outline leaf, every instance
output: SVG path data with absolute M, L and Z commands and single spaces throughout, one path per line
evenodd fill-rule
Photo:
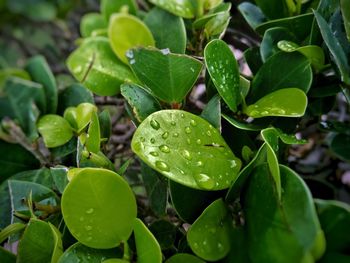
M 231 223 L 227 208 L 222 199 L 218 199 L 208 206 L 204 211 L 192 225 L 188 231 L 187 236 L 188 242 L 193 252 L 198 256 L 209 261 L 216 261 L 225 257 L 228 253 L 230 249 L 230 233 L 232 229 Z
M 211 39 L 218 38 L 222 37 L 225 32 L 230 20 L 230 13 L 231 12 L 228 11 L 224 12 L 220 12 L 218 13 L 211 19 L 205 24 L 205 29 L 204 31 L 207 38 L 207 39 Z
M 129 14 L 136 15 L 138 10 L 137 11 L 137 6 L 135 0 L 117 0 L 119 1 L 111 0 L 101 0 L 100 9 L 101 12 L 107 22 L 111 19 L 110 18 L 113 14 L 122 12 L 122 9 L 126 7 Z
M 96 249 L 85 246 L 83 244 L 79 243 L 75 243 L 66 250 L 59 260 L 58 263 L 70 263 L 74 262 L 87 263 L 100 263 L 109 258 L 114 258 L 120 256 L 122 256 L 122 252 L 117 248 L 109 249 Z
M 68 142 L 72 138 L 73 134 L 72 129 L 67 121 L 63 117 L 56 115 L 50 114 L 44 116 L 40 118 L 37 125 L 39 133 L 41 134 L 44 140 L 46 147 L 51 148 L 60 146 Z
M 185 25 L 183 19 L 168 12 L 162 9 L 155 7 L 145 16 L 144 22 L 148 27 L 152 33 L 154 38 L 156 47 L 160 49 L 164 49 L 168 48 L 172 53 L 176 53 L 183 54 L 185 53 L 187 41 Z
M 177 16 L 183 17 L 186 18 L 193 18 L 195 15 L 195 9 L 192 1 L 190 0 L 169 0 L 165 1 L 161 0 L 150 0 L 149 2 Z
M 21 146 L 17 144 L 13 144 L 7 143 L 1 140 L 0 141 L 0 153 L 1 157 L 0 162 L 0 182 L 4 181 L 7 178 L 17 173 L 24 171 L 38 168 L 40 165 L 40 163 L 31 153 Z
M 55 243 L 55 241 L 52 230 L 49 223 L 35 219 L 31 219 L 18 245 L 18 251 L 17 262 L 20 263 L 54 262 L 52 263 L 58 262 L 52 259 Z
M 55 167 L 50 167 L 50 173 L 54 182 L 56 187 L 60 193 L 64 193 L 63 192 L 68 183 L 67 175 L 68 169 L 65 167 L 61 166 L 57 166 Z
M 15 255 L 7 250 L 1 246 L 0 249 L 0 258 L 1 258 L 3 262 L 10 263 L 16 263 L 16 255 Z
M 255 118 L 259 118 L 268 116 L 299 117 L 304 116 L 307 105 L 307 97 L 305 93 L 301 90 L 297 88 L 289 88 L 287 89 L 280 89 L 273 92 L 263 97 L 253 104 L 248 106 L 244 111 L 248 116 Z
M 177 230 L 176 226 L 170 222 L 165 220 L 158 220 L 154 222 L 149 226 L 149 229 L 152 233 L 158 242 L 162 250 L 163 249 L 169 249 L 173 247 L 176 238 Z
M 220 5 L 221 3 L 222 5 L 223 0 L 204 0 L 203 2 L 203 6 L 205 10 L 209 10 L 214 8 Z
M 201 118 L 190 113 L 178 110 L 163 110 L 152 114 L 143 121 L 136 131 L 132 140 L 132 150 L 145 162 L 151 167 L 170 179 L 189 187 L 197 189 L 208 190 L 219 190 L 227 188 L 237 175 L 241 165 L 241 161 L 235 157 L 217 130 L 207 122 Z
M 47 109 L 46 113 L 56 113 L 58 101 L 58 92 L 55 78 L 45 58 L 39 55 L 32 58 L 27 62 L 26 69 L 30 75 L 33 81 L 42 84 L 45 93 Z
M 213 40 L 205 47 L 204 54 L 207 69 L 210 75 L 212 80 L 220 95 L 232 111 L 237 111 L 237 107 L 242 99 L 240 92 L 240 76 L 237 62 L 231 50 L 225 42 L 221 40 Z
M 311 86 L 312 82 L 312 71 L 309 60 L 304 56 L 298 53 L 287 53 L 281 52 L 274 55 L 267 60 L 259 70 L 253 80 L 251 89 L 246 99 L 248 104 L 255 102 L 268 94 L 280 89 L 293 88 L 298 88 L 307 93 Z M 288 64 L 284 62 L 288 60 Z
M 338 133 L 333 138 L 330 143 L 330 147 L 332 151 L 335 155 L 343 160 L 347 161 L 350 160 L 350 136 Z
M 260 8 L 253 4 L 249 2 L 244 2 L 238 5 L 238 7 L 239 12 L 240 12 L 244 18 L 251 28 L 255 29 L 256 27 L 266 21 L 266 18 Z
M 210 203 L 219 198 L 222 192 L 216 192 L 199 190 L 188 187 L 173 181 L 169 181 L 169 188 L 172 204 L 178 216 L 184 221 L 189 223 L 193 223 L 197 219 L 198 215 L 202 213 L 205 208 L 210 205 Z M 192 202 L 188 202 L 189 199 Z
M 115 56 L 110 46 L 109 40 L 104 37 L 94 37 L 92 38 L 88 38 L 68 57 L 67 62 L 68 69 L 69 69 L 76 79 L 93 92 L 102 96 L 111 96 L 119 93 L 121 84 L 125 82 L 137 82 L 130 69 Z
M 101 139 L 102 138 L 104 138 L 109 139 L 111 135 L 112 131 L 112 127 L 110 114 L 108 110 L 104 110 L 98 115 L 100 126 Z
M 97 112 L 97 108 L 95 105 L 88 103 L 80 103 L 76 108 L 76 121 L 78 130 L 78 134 L 79 133 L 86 128 L 89 123 L 91 122 L 92 116 L 94 112 Z
M 221 106 L 220 97 L 217 95 L 211 98 L 211 99 L 203 110 L 200 116 L 206 120 L 217 129 L 220 131 L 221 131 Z
M 95 153 L 98 153 L 100 150 L 100 142 L 101 138 L 100 131 L 100 126 L 98 116 L 96 112 L 94 111 L 93 111 L 91 116 L 91 120 L 89 126 L 86 140 L 85 145 L 88 151 Z
M 184 262 L 189 263 L 204 263 L 204 261 L 194 256 L 194 255 L 182 253 L 178 253 L 174 255 L 166 261 L 164 262 L 167 263 L 180 263 Z
M 260 53 L 260 51 L 259 47 L 253 47 L 246 49 L 244 52 L 244 57 L 249 67 L 249 68 L 253 74 L 254 75 L 255 75 L 263 64 Z
M 69 107 L 73 107 L 77 106 L 81 103 L 88 102 L 86 103 L 94 104 L 94 101 L 92 93 L 86 88 L 78 83 L 73 83 L 75 84 L 70 85 L 59 94 L 58 114 L 63 114 L 65 109 Z
M 135 198 L 127 182 L 114 172 L 107 170 L 95 168 L 86 168 L 76 174 L 66 188 L 62 196 L 62 202 L 61 202 L 63 218 L 70 231 L 75 238 L 83 244 L 93 248 L 112 248 L 118 246 L 120 242 L 127 240 L 132 232 L 133 221 L 136 217 L 136 203 Z
M 198 18 L 193 22 L 192 27 L 195 29 L 201 29 L 205 28 L 206 24 L 210 21 L 216 17 L 221 16 L 228 13 L 230 11 L 231 7 L 231 3 L 221 3 L 220 5 L 208 11 L 208 13 Z
M 312 26 L 314 17 L 312 13 L 307 13 L 305 14 L 283 18 L 268 21 L 259 25 L 255 28 L 256 32 L 262 35 L 263 35 L 266 30 L 270 28 L 277 27 L 283 27 L 287 29 L 292 33 L 298 38 L 298 40 L 302 41 L 309 36 Z M 260 0 L 263 1 L 265 0 Z
M 331 57 L 334 61 L 340 73 L 342 81 L 347 84 L 350 85 L 350 67 L 346 55 L 337 38 L 335 38 L 330 28 L 330 27 L 322 16 L 316 11 L 314 11 L 314 14 L 321 33 L 324 41 L 330 52 L 332 56 Z
M 342 15 L 344 23 L 344 27 L 346 32 L 347 38 L 350 42 L 350 6 L 349 1 L 344 0 L 340 0 L 340 3 Z
M 265 15 L 270 19 L 274 19 L 288 17 L 289 15 L 286 3 L 284 1 L 274 0 L 267 1 L 261 0 L 255 0 L 256 3 Z
M 61 234 L 59 230 L 53 225 L 50 223 L 48 223 L 51 229 L 53 237 L 54 243 L 52 256 L 51 263 L 55 263 L 58 262 L 59 259 L 63 253 L 63 247 Z
M 140 20 L 136 17 L 131 15 L 125 14 L 117 14 L 113 15 L 110 21 L 108 29 L 108 34 L 111 46 L 114 52 L 121 61 L 127 64 L 128 62 L 128 56 L 127 51 L 132 48 L 141 46 L 146 47 L 151 46 L 155 46 L 155 41 L 151 32 L 147 26 Z
M 26 227 L 26 225 L 22 223 L 14 223 L 10 225 L 9 225 L 5 228 L 0 231 L 0 243 L 4 243 L 11 235 L 16 234 L 16 233 L 21 231 L 22 230 Z
M 202 69 L 202 63 L 199 61 L 187 55 L 173 54 L 169 53 L 169 50 L 162 50 L 138 48 L 139 49 L 132 49 L 129 54 L 129 61 L 132 69 L 140 81 L 145 84 L 145 88 L 158 98 L 168 103 L 181 102 L 193 86 L 195 83 Z
M 161 110 L 161 106 L 157 100 L 149 93 L 140 86 L 135 84 L 125 84 L 121 86 L 121 93 L 128 103 L 132 109 L 134 115 L 137 121 L 141 122 L 151 114 L 157 111 Z
M 137 262 L 140 263 L 147 263 L 152 262 L 157 263 L 157 262 L 161 263 L 162 261 L 162 256 L 161 249 L 156 239 L 140 219 L 136 218 L 134 222 L 134 231 L 136 247 L 137 257 Z
M 90 37 L 95 30 L 103 29 L 107 29 L 108 24 L 103 16 L 99 13 L 87 13 L 81 18 L 80 27 L 80 33 L 82 37 L 87 38 L 85 37 Z

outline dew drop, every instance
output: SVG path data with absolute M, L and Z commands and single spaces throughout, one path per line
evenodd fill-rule
M 76 74 L 80 74 L 82 71 L 82 66 L 77 66 L 79 67 L 74 68 L 73 72 Z
M 201 173 L 200 174 L 196 174 L 195 173 L 194 178 L 198 186 L 201 188 L 210 190 L 214 188 L 215 184 L 215 181 L 208 176 L 208 175 Z
M 151 127 L 156 130 L 157 130 L 161 127 L 160 126 L 159 122 L 153 119 L 150 121 L 150 123 Z
M 201 167 L 203 166 L 203 162 L 202 161 L 198 161 L 194 164 L 196 164 L 196 166 Z
M 92 226 L 87 225 L 86 227 L 85 225 L 85 229 L 88 231 L 91 231 L 92 230 Z
M 88 214 L 92 214 L 94 211 L 94 209 L 92 208 L 88 208 L 90 209 L 86 210 L 87 215 Z
M 198 125 L 197 124 L 195 120 L 191 120 L 190 123 L 190 125 L 194 127 Z
M 180 118 L 185 118 L 185 116 L 182 112 L 180 116 L 182 117 Z
M 210 138 L 212 134 L 211 131 L 208 130 L 206 133 Z
M 230 168 L 233 168 L 237 166 L 237 164 L 235 160 L 230 160 Z
M 192 156 L 190 152 L 188 150 L 184 150 L 181 152 L 183 157 L 188 160 L 192 160 Z
M 179 171 L 183 176 L 185 173 L 183 170 L 179 169 Z
M 176 126 L 176 122 L 175 121 L 171 121 L 170 123 L 172 126 Z
M 158 152 L 150 152 L 150 156 L 151 155 L 155 157 L 159 156 Z
M 196 142 L 199 146 L 201 143 L 201 139 L 197 139 Z
M 150 141 L 153 145 L 155 143 L 155 139 L 153 138 L 151 138 Z
M 144 137 L 140 137 L 140 141 L 143 142 L 145 141 L 145 138 Z
M 185 132 L 186 134 L 190 134 L 191 132 L 191 128 L 187 126 L 186 128 L 185 126 Z
M 164 162 L 162 161 L 157 161 L 156 160 L 155 165 L 158 169 L 162 171 L 169 172 L 170 170 L 169 166 Z
M 169 153 L 170 152 L 170 148 L 166 145 L 162 145 L 160 146 L 159 147 L 160 151 L 162 151 L 164 153 Z
M 163 139 L 167 139 L 169 135 L 169 132 L 164 132 L 162 135 L 162 137 Z
M 173 137 L 177 138 L 178 136 L 179 138 L 179 135 L 176 131 L 173 135 Z

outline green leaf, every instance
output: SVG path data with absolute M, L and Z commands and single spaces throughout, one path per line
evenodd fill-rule
M 204 54 L 207 69 L 210 75 L 212 80 L 220 95 L 232 111 L 236 111 L 238 106 L 242 99 L 240 92 L 240 76 L 239 71 L 238 64 L 231 50 L 225 42 L 221 40 L 213 40 L 205 47 Z
M 93 248 L 112 248 L 118 246 L 122 241 L 126 241 L 129 237 L 132 231 L 133 223 L 136 216 L 136 203 L 135 198 L 127 182 L 117 174 L 108 170 L 93 168 L 85 168 L 75 175 L 64 191 L 61 204 L 62 208 L 62 212 L 65 222 L 73 236 L 82 243 Z
M 20 263 L 54 262 L 52 263 L 58 262 L 52 259 L 55 245 L 55 239 L 51 228 L 49 223 L 35 219 L 31 219 L 25 231 L 24 232 L 23 236 L 18 245 L 18 251 L 17 262 Z
M 239 3 L 238 8 L 239 12 L 241 13 L 246 21 L 249 25 L 251 27 L 254 29 L 259 25 L 266 21 L 266 18 L 260 8 L 253 4 L 249 2 L 244 2 L 240 4 Z
M 3 262 L 8 263 L 16 263 L 16 255 L 15 255 L 7 250 L 1 246 L 0 249 L 0 258 L 1 258 Z
M 169 53 L 169 50 L 162 50 L 138 48 L 139 49 L 132 49 L 129 53 L 129 61 L 132 69 L 140 81 L 145 84 L 145 87 L 153 94 L 160 99 L 168 103 L 181 102 L 193 86 L 195 83 L 202 69 L 202 63 L 199 61 L 187 55 L 173 54 Z
M 91 36 L 93 31 L 100 29 L 106 29 L 108 25 L 108 24 L 103 16 L 99 13 L 87 13 L 81 18 L 80 27 L 80 32 L 82 36 L 82 37 L 86 38 Z
M 268 94 L 280 89 L 293 88 L 298 88 L 307 93 L 311 86 L 312 82 L 312 71 L 309 60 L 301 54 L 297 53 L 288 53 L 280 52 L 270 57 L 259 70 L 253 80 L 251 89 L 246 99 L 248 104 L 255 102 Z M 288 60 L 288 64 L 284 62 Z
M 288 10 L 286 5 L 286 1 L 272 0 L 268 1 L 262 0 L 255 0 L 256 3 L 262 11 L 269 19 L 273 19 L 282 18 L 289 16 Z
M 70 263 L 74 262 L 87 263 L 100 263 L 109 258 L 113 258 L 122 256 L 122 252 L 118 249 L 115 248 L 111 249 L 96 249 L 85 246 L 83 244 L 79 243 L 75 243 L 65 251 L 65 252 L 60 258 L 58 262 L 59 263 Z
M 205 24 L 205 28 L 204 32 L 208 40 L 209 39 L 220 38 L 224 33 L 225 32 L 230 20 L 230 12 L 228 11 L 226 12 L 220 12 L 218 13 L 211 19 Z
M 184 22 L 182 18 L 174 15 L 162 9 L 155 7 L 148 13 L 144 20 L 144 22 L 148 27 L 151 31 L 155 40 L 155 44 L 157 48 L 162 49 L 168 48 L 172 53 L 184 54 L 186 49 L 187 40 L 186 35 L 186 31 Z
M 108 110 L 103 110 L 98 116 L 99 118 L 101 138 L 106 138 L 106 139 L 110 138 L 112 131 L 112 127 L 110 114 Z
M 257 33 L 263 35 L 266 30 L 270 28 L 277 27 L 283 27 L 287 29 L 292 33 L 301 41 L 303 41 L 310 34 L 313 22 L 314 17 L 312 13 L 308 13 L 300 15 L 273 20 L 268 21 L 257 26 L 256 29 Z M 260 0 L 263 1 L 265 0 Z
M 335 155 L 343 160 L 348 161 L 350 160 L 350 135 L 338 134 L 336 134 L 333 138 L 330 143 L 330 147 L 332 151 Z
M 93 92 L 102 96 L 110 96 L 119 93 L 121 84 L 125 82 L 134 82 L 136 81 L 130 69 L 115 56 L 110 46 L 109 40 L 104 37 L 87 38 L 67 59 L 67 66 L 76 79 Z
M 121 61 L 127 64 L 128 62 L 128 56 L 127 51 L 132 48 L 140 46 L 146 47 L 151 46 L 155 46 L 155 41 L 151 32 L 147 26 L 140 20 L 136 17 L 131 15 L 125 14 L 117 14 L 112 16 L 110 22 L 109 21 L 108 33 L 110 44 L 114 52 Z
M 91 116 L 91 120 L 89 126 L 86 140 L 85 145 L 88 151 L 95 153 L 98 153 L 100 150 L 100 143 L 101 139 L 100 132 L 100 126 L 98 116 L 96 112 L 94 111 L 93 111 Z
M 164 262 L 167 263 L 184 263 L 182 262 L 191 263 L 205 263 L 204 261 L 194 256 L 194 255 L 182 253 L 179 253 L 174 255 L 166 261 Z
M 350 85 L 350 67 L 346 55 L 337 38 L 335 38 L 332 32 L 330 27 L 322 16 L 316 11 L 314 11 L 314 14 L 321 33 L 324 41 L 326 44 L 329 50 L 332 55 L 331 57 L 334 61 L 340 73 L 342 81 L 347 84 Z
M 249 67 L 249 68 L 253 74 L 254 75 L 255 75 L 263 64 L 260 53 L 260 51 L 259 47 L 253 47 L 246 49 L 244 52 L 244 57 Z
M 47 109 L 46 113 L 56 113 L 58 101 L 58 92 L 55 78 L 46 60 L 43 56 L 36 56 L 27 61 L 26 69 L 30 75 L 33 81 L 42 84 L 45 93 Z
M 178 110 L 164 110 L 154 113 L 144 120 L 136 131 L 132 140 L 132 149 L 139 157 L 151 167 L 170 179 L 192 188 L 207 190 L 219 190 L 228 188 L 237 175 L 241 165 L 241 161 L 235 157 L 217 130 L 206 121 L 199 117 L 190 113 Z
M 340 3 L 342 15 L 344 23 L 344 27 L 346 32 L 347 38 L 350 42 L 350 5 L 349 1 L 344 0 L 340 0 Z
M 113 258 L 114 259 L 109 259 L 102 262 L 103 263 L 129 263 L 129 261 L 123 259 Z
M 189 0 L 169 0 L 165 1 L 161 0 L 150 0 L 151 3 L 177 16 L 183 17 L 186 18 L 193 18 L 195 15 L 195 11 L 196 13 L 194 6 L 193 1 Z
M 57 114 L 63 114 L 66 108 L 70 107 L 74 107 L 80 105 L 78 104 L 86 102 L 89 103 L 94 104 L 94 101 L 92 93 L 86 88 L 83 86 L 77 83 L 71 85 L 62 91 L 59 95 L 59 102 Z
M 223 0 L 204 0 L 203 2 L 203 6 L 205 10 L 209 10 L 214 8 L 220 5 L 221 3 L 222 5 Z
M 300 47 L 297 45 L 288 41 L 282 40 L 277 43 L 277 46 L 283 51 L 288 52 L 292 52 L 297 51 L 299 52 L 309 59 L 309 60 L 312 65 L 317 71 L 321 70 L 324 66 L 325 62 L 325 56 L 322 48 L 318 46 L 312 45 L 311 45 Z
M 107 22 L 109 21 L 111 16 L 116 13 L 119 13 L 123 11 L 123 8 L 127 8 L 127 11 L 129 14 L 136 15 L 138 10 L 137 11 L 137 6 L 135 0 L 117 0 L 119 1 L 111 0 L 101 0 L 100 9 L 102 14 Z
M 40 118 L 37 125 L 39 133 L 41 134 L 44 140 L 46 147 L 51 148 L 60 146 L 68 142 L 72 138 L 73 134 L 72 129 L 67 121 L 63 117 L 56 115 L 50 114 L 44 116 Z
M 180 218 L 184 221 L 189 223 L 193 223 L 197 219 L 198 215 L 202 213 L 205 208 L 212 202 L 220 197 L 221 192 L 206 191 L 194 189 L 175 182 L 173 181 L 169 181 L 169 187 L 172 204 L 176 212 Z M 192 202 L 188 202 L 189 199 Z
M 164 220 L 158 220 L 154 222 L 149 226 L 149 229 L 152 233 L 158 242 L 162 250 L 173 248 L 177 233 L 177 227 L 172 223 L 168 221 Z
M 248 106 L 244 111 L 248 116 L 255 118 L 259 118 L 268 116 L 293 117 L 300 117 L 304 115 L 307 105 L 307 97 L 305 93 L 301 90 L 297 88 L 289 88 L 287 89 L 280 89 L 273 92 L 263 97 L 253 104 Z
M 4 243 L 10 236 L 16 233 L 21 231 L 22 230 L 26 227 L 26 225 L 22 223 L 14 223 L 10 225 L 9 225 L 5 228 L 0 231 L 0 243 Z
M 56 187 L 60 193 L 64 193 L 63 192 L 68 183 L 67 175 L 68 169 L 65 167 L 61 166 L 57 166 L 55 167 L 50 167 L 50 173 L 54 182 Z
M 221 107 L 220 96 L 216 95 L 208 102 L 208 103 L 201 113 L 201 117 L 205 119 L 206 120 L 217 129 L 220 131 L 221 129 Z
M 192 225 L 187 234 L 187 240 L 193 252 L 198 256 L 209 261 L 216 261 L 225 257 L 228 253 L 230 249 L 230 233 L 232 229 L 231 221 L 228 213 L 228 209 L 222 199 L 218 199 L 205 209 L 204 211 Z
M 48 223 L 51 229 L 53 237 L 54 243 L 52 256 L 51 263 L 55 263 L 58 262 L 59 259 L 63 253 L 63 249 L 62 236 L 60 232 L 55 226 L 50 223 Z
M 137 262 L 140 263 L 147 263 L 152 262 L 157 263 L 157 262 L 161 263 L 162 261 L 162 256 L 161 249 L 156 239 L 140 219 L 136 218 L 134 222 L 134 231 L 136 247 L 137 255 Z
M 157 100 L 149 93 L 140 86 L 135 84 L 125 84 L 121 86 L 121 93 L 128 103 L 132 109 L 134 115 L 137 121 L 141 122 L 151 114 L 157 111 L 161 110 L 161 106 Z
M 92 118 L 93 112 L 97 112 L 97 108 L 95 105 L 88 103 L 80 103 L 76 108 L 76 124 L 77 122 L 78 133 L 79 133 L 86 128 L 89 123 L 90 123 Z

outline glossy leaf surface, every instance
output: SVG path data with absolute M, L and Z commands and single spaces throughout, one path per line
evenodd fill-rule
M 195 15 L 195 11 L 193 3 L 191 0 L 150 0 L 150 2 L 161 8 L 162 8 L 175 15 L 186 18 L 193 18 Z
M 190 113 L 178 110 L 163 110 L 150 115 L 139 127 L 135 133 L 132 142 L 132 149 L 139 157 L 154 169 L 158 171 L 170 179 L 187 186 L 198 189 L 209 190 L 218 190 L 227 188 L 236 177 L 241 165 L 240 160 L 235 157 L 217 130 L 206 121 L 201 118 Z
M 129 53 L 129 62 L 133 71 L 141 82 L 144 83 L 147 89 L 158 98 L 168 103 L 177 102 L 181 102 L 193 86 L 195 83 L 202 69 L 202 63 L 199 61 L 187 55 L 172 54 L 168 49 L 164 50 L 148 49 L 139 48 L 137 49 L 132 49 Z
M 134 82 L 136 81 L 130 69 L 115 56 L 110 46 L 108 39 L 103 37 L 87 38 L 67 59 L 67 66 L 76 79 L 93 92 L 101 96 L 114 95 L 120 92 L 120 85 L 126 82 Z
M 240 76 L 237 62 L 230 48 L 224 41 L 220 40 L 212 40 L 206 47 L 204 51 L 204 55 L 207 69 L 216 88 L 223 99 L 232 111 L 236 111 L 238 106 L 242 99 L 240 92 Z
M 91 117 L 91 121 L 89 125 L 87 136 L 86 140 L 85 145 L 88 151 L 95 153 L 98 153 L 100 150 L 100 142 L 101 138 L 100 131 L 100 126 L 98 116 L 96 112 L 94 111 L 93 110 Z
M 149 263 L 147 262 L 161 263 L 162 261 L 162 256 L 161 249 L 156 239 L 140 219 L 136 218 L 134 224 L 134 230 L 135 240 L 137 252 L 137 262 L 140 263 Z
M 39 121 L 37 125 L 38 129 L 44 140 L 46 147 L 51 148 L 55 147 L 60 146 L 66 143 L 72 138 L 73 134 L 72 128 L 66 120 L 62 117 L 57 115 L 50 114 L 42 117 Z
M 187 239 L 192 250 L 197 256 L 209 261 L 216 261 L 226 256 L 230 249 L 230 240 L 231 224 L 226 206 L 222 199 L 218 199 L 205 209 L 204 211 L 192 225 L 187 234 Z
M 137 14 L 137 6 L 135 0 L 117 0 L 119 1 L 111 0 L 101 0 L 100 9 L 101 12 L 107 22 L 108 22 L 111 16 L 116 13 L 120 13 L 121 12 L 123 8 L 127 8 L 127 12 L 130 14 L 135 15 Z
M 280 89 L 273 92 L 263 97 L 253 104 L 248 106 L 244 112 L 249 116 L 255 118 L 259 118 L 269 116 L 299 117 L 303 116 L 305 112 L 307 105 L 307 97 L 305 93 L 301 90 L 297 88 L 289 88 L 287 89 Z
M 133 221 L 136 216 L 136 203 L 135 198 L 128 184 L 117 174 L 108 170 L 93 168 L 85 168 L 75 175 L 64 191 L 62 198 L 62 213 L 66 224 L 75 238 L 87 246 L 95 248 L 109 248 L 116 247 L 119 243 L 128 239 L 132 231 Z
M 245 19 L 248 24 L 254 29 L 259 25 L 266 21 L 266 18 L 261 9 L 255 5 L 249 2 L 244 2 L 240 4 L 239 3 L 238 9 Z
M 112 16 L 109 25 L 108 30 L 108 34 L 111 46 L 114 52 L 122 62 L 128 64 L 128 54 L 125 53 L 132 48 L 141 46 L 146 47 L 151 46 L 155 46 L 155 41 L 151 32 L 147 26 L 140 20 L 136 17 L 131 15 L 125 14 L 117 14 Z

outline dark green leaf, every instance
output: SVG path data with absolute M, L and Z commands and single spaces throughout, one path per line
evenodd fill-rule
M 160 247 L 163 249 L 167 249 L 173 246 L 175 240 L 177 228 L 171 223 L 165 220 L 160 220 L 153 222 L 149 227 L 149 229 L 153 234 L 156 239 L 159 243 Z
M 194 255 L 182 253 L 179 253 L 172 256 L 172 257 L 168 259 L 165 263 L 185 263 L 183 262 L 190 263 L 204 263 L 204 261 L 194 256 Z
M 249 67 L 254 76 L 256 74 L 262 65 L 263 63 L 261 58 L 260 51 L 259 47 L 253 47 L 246 49 L 244 52 L 244 57 Z
M 100 129 L 101 139 L 104 138 L 108 139 L 111 135 L 112 131 L 112 126 L 110 114 L 108 110 L 104 110 L 97 116 L 99 117 Z
M 59 191 L 60 193 L 64 193 L 63 192 L 68 183 L 67 174 L 68 170 L 66 167 L 62 167 L 58 166 L 56 167 L 52 167 L 50 168 L 50 172 L 56 187 Z
M 282 18 L 289 16 L 288 9 L 285 1 L 273 0 L 268 1 L 262 0 L 255 0 L 255 1 L 262 11 L 269 19 L 273 19 Z
M 211 99 L 203 110 L 200 116 L 206 120 L 217 129 L 220 131 L 221 129 L 221 106 L 220 97 L 217 95 L 211 98 Z
M 1 245 L 0 248 L 0 257 L 4 263 L 16 263 L 16 255 L 15 255 L 12 253 L 6 250 Z
M 331 150 L 335 153 L 335 155 L 344 160 L 349 161 L 350 159 L 350 135 L 338 134 L 331 140 L 330 146 Z
M 97 113 L 94 111 L 93 111 L 91 116 L 91 120 L 89 126 L 87 135 L 85 143 L 85 146 L 87 150 L 93 153 L 98 153 L 100 150 L 100 140 L 101 142 L 100 128 L 99 119 Z
M 346 32 L 347 38 L 350 42 L 350 2 L 346 0 L 340 0 L 340 3 L 342 15 L 344 23 L 345 30 Z
M 113 0 L 101 0 L 101 2 L 100 9 L 102 14 L 107 22 L 109 21 L 111 16 L 116 13 L 120 13 L 121 12 L 123 8 L 127 8 L 128 13 L 133 14 L 131 15 L 136 15 L 138 10 L 137 11 L 137 6 L 135 0 L 119 0 L 117 1 Z
M 242 2 L 238 7 L 238 9 L 245 19 L 248 24 L 254 29 L 259 25 L 267 20 L 260 8 L 253 4 L 249 2 Z

